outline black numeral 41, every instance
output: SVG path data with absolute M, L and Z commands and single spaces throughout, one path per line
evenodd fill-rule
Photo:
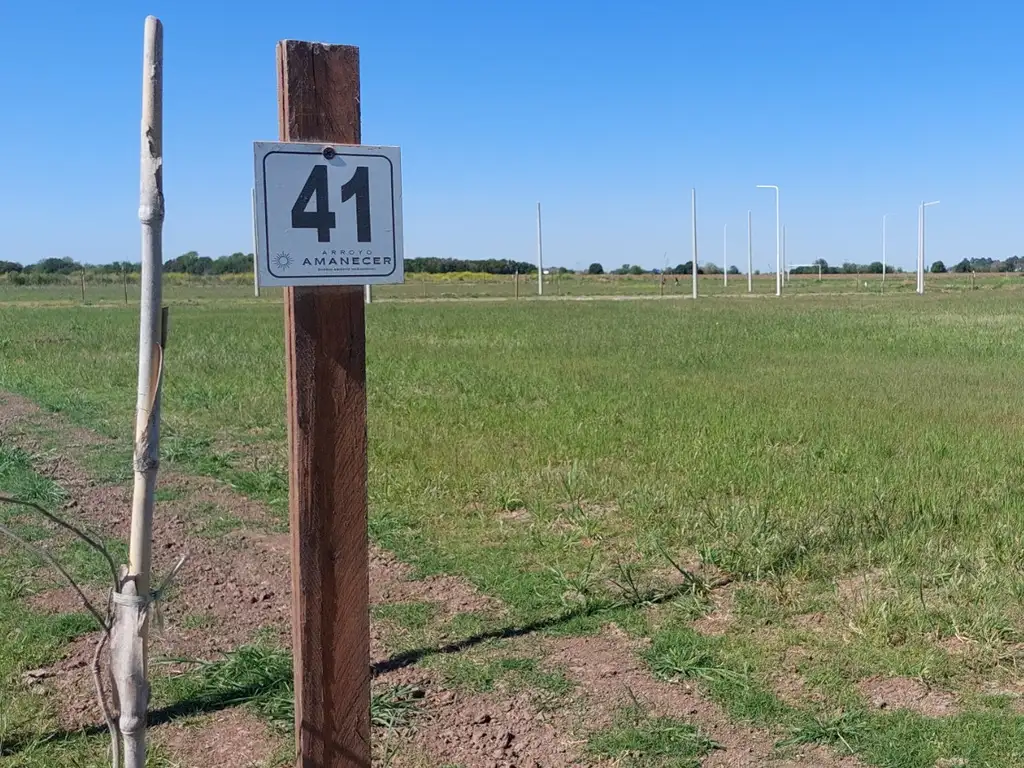
M 318 242 L 330 242 L 330 231 L 336 227 L 336 216 L 329 207 L 328 165 L 320 164 L 313 167 L 291 210 L 291 220 L 293 228 L 317 229 Z M 361 243 L 371 242 L 371 226 L 368 166 L 357 166 L 353 175 L 341 188 L 341 200 L 342 204 L 355 197 L 357 241 Z M 315 211 L 307 211 L 310 202 L 315 196 Z

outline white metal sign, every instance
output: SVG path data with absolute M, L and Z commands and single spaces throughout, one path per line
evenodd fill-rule
M 404 282 L 400 148 L 323 143 L 255 142 L 256 250 L 259 283 L 264 286 L 355 285 Z

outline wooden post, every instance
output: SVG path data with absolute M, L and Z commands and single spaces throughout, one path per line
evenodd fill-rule
M 127 306 L 129 302 L 128 291 L 127 263 L 122 265 L 123 277 L 124 291 L 125 305 Z
M 290 504 L 296 733 L 300 768 L 368 768 L 370 764 L 370 674 L 364 294 L 359 286 L 284 288 L 288 429 L 290 449 Z M 358 144 L 361 139 L 359 48 L 288 40 L 278 43 L 280 140 Z
M 85 280 L 85 267 L 83 266 L 81 273 L 81 291 L 82 299 L 83 305 L 86 301 Z
M 518 301 L 519 297 L 519 273 L 517 269 L 514 274 L 515 297 Z
M 423 298 L 426 299 L 427 297 L 427 282 L 426 273 L 424 273 L 422 280 L 422 286 Z

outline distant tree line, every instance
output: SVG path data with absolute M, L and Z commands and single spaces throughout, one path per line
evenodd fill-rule
M 90 273 L 120 273 L 124 271 L 135 273 L 141 272 L 141 264 L 137 262 L 116 261 L 105 264 L 93 265 L 84 265 L 69 257 L 44 259 L 34 264 L 26 265 L 14 261 L 0 260 L 0 274 L 39 275 L 55 276 L 76 274 L 84 270 Z M 211 275 L 251 273 L 253 266 L 253 255 L 239 252 L 217 258 L 201 257 L 197 252 L 191 251 L 164 263 L 164 273 L 184 273 L 194 275 Z
M 977 272 L 1024 272 L 1024 257 L 1019 257 L 1015 255 L 1005 260 L 996 260 L 989 258 L 979 258 L 965 259 L 954 265 L 949 271 L 958 273 Z
M 409 273 L 420 273 L 441 274 L 459 272 L 469 272 L 508 275 L 518 272 L 522 274 L 536 272 L 538 267 L 534 264 L 504 259 L 467 260 L 447 258 L 416 258 L 404 260 L 404 270 Z
M 251 273 L 253 269 L 253 254 L 247 254 L 239 252 L 215 258 L 200 256 L 196 251 L 190 251 L 164 263 L 164 273 L 181 273 L 198 276 Z
M 795 267 L 790 270 L 791 274 L 817 274 L 820 268 L 821 274 L 883 274 L 883 269 L 882 261 L 878 261 L 862 264 L 851 262 L 845 262 L 840 266 L 832 266 L 824 259 L 818 259 L 810 266 Z M 890 265 L 885 265 L 885 274 L 897 274 L 902 272 L 901 268 Z
M 83 265 L 69 257 L 57 258 L 42 259 L 35 264 L 25 265 L 16 261 L 0 259 L 0 274 L 19 275 L 27 281 L 76 274 L 84 269 L 91 273 L 137 273 L 142 269 L 139 262 L 116 261 L 98 265 Z M 405 260 L 405 272 L 441 274 L 460 272 L 471 272 L 503 275 L 536 273 L 536 264 L 505 259 L 468 260 L 445 258 L 415 258 Z M 203 276 L 252 273 L 254 254 L 239 252 L 214 258 L 202 256 L 194 250 L 164 262 L 164 272 Z M 1024 258 L 1016 255 L 1004 260 L 985 258 L 965 258 L 948 269 L 943 262 L 934 262 L 929 271 L 962 273 L 973 272 L 1024 272 Z M 792 268 L 792 274 L 817 274 L 820 265 L 822 274 L 881 274 L 883 270 L 880 260 L 864 264 L 846 262 L 839 266 L 829 265 L 825 259 L 818 259 L 812 265 Z M 693 262 L 688 261 L 670 268 L 648 270 L 638 265 L 627 263 L 609 272 L 615 275 L 690 275 Z M 722 268 L 720 264 L 708 263 L 697 267 L 698 274 L 721 274 Z M 603 264 L 594 262 L 584 272 L 593 275 L 606 274 Z M 885 272 L 891 274 L 903 272 L 902 268 L 886 265 Z M 571 271 L 563 267 L 551 267 L 550 272 L 564 274 Z M 737 266 L 729 266 L 728 274 L 741 274 Z

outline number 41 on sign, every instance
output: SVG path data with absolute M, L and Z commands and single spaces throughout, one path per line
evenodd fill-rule
M 255 142 L 255 205 L 256 253 L 260 285 L 274 286 L 357 285 L 404 282 L 400 150 L 395 147 L 288 142 Z

